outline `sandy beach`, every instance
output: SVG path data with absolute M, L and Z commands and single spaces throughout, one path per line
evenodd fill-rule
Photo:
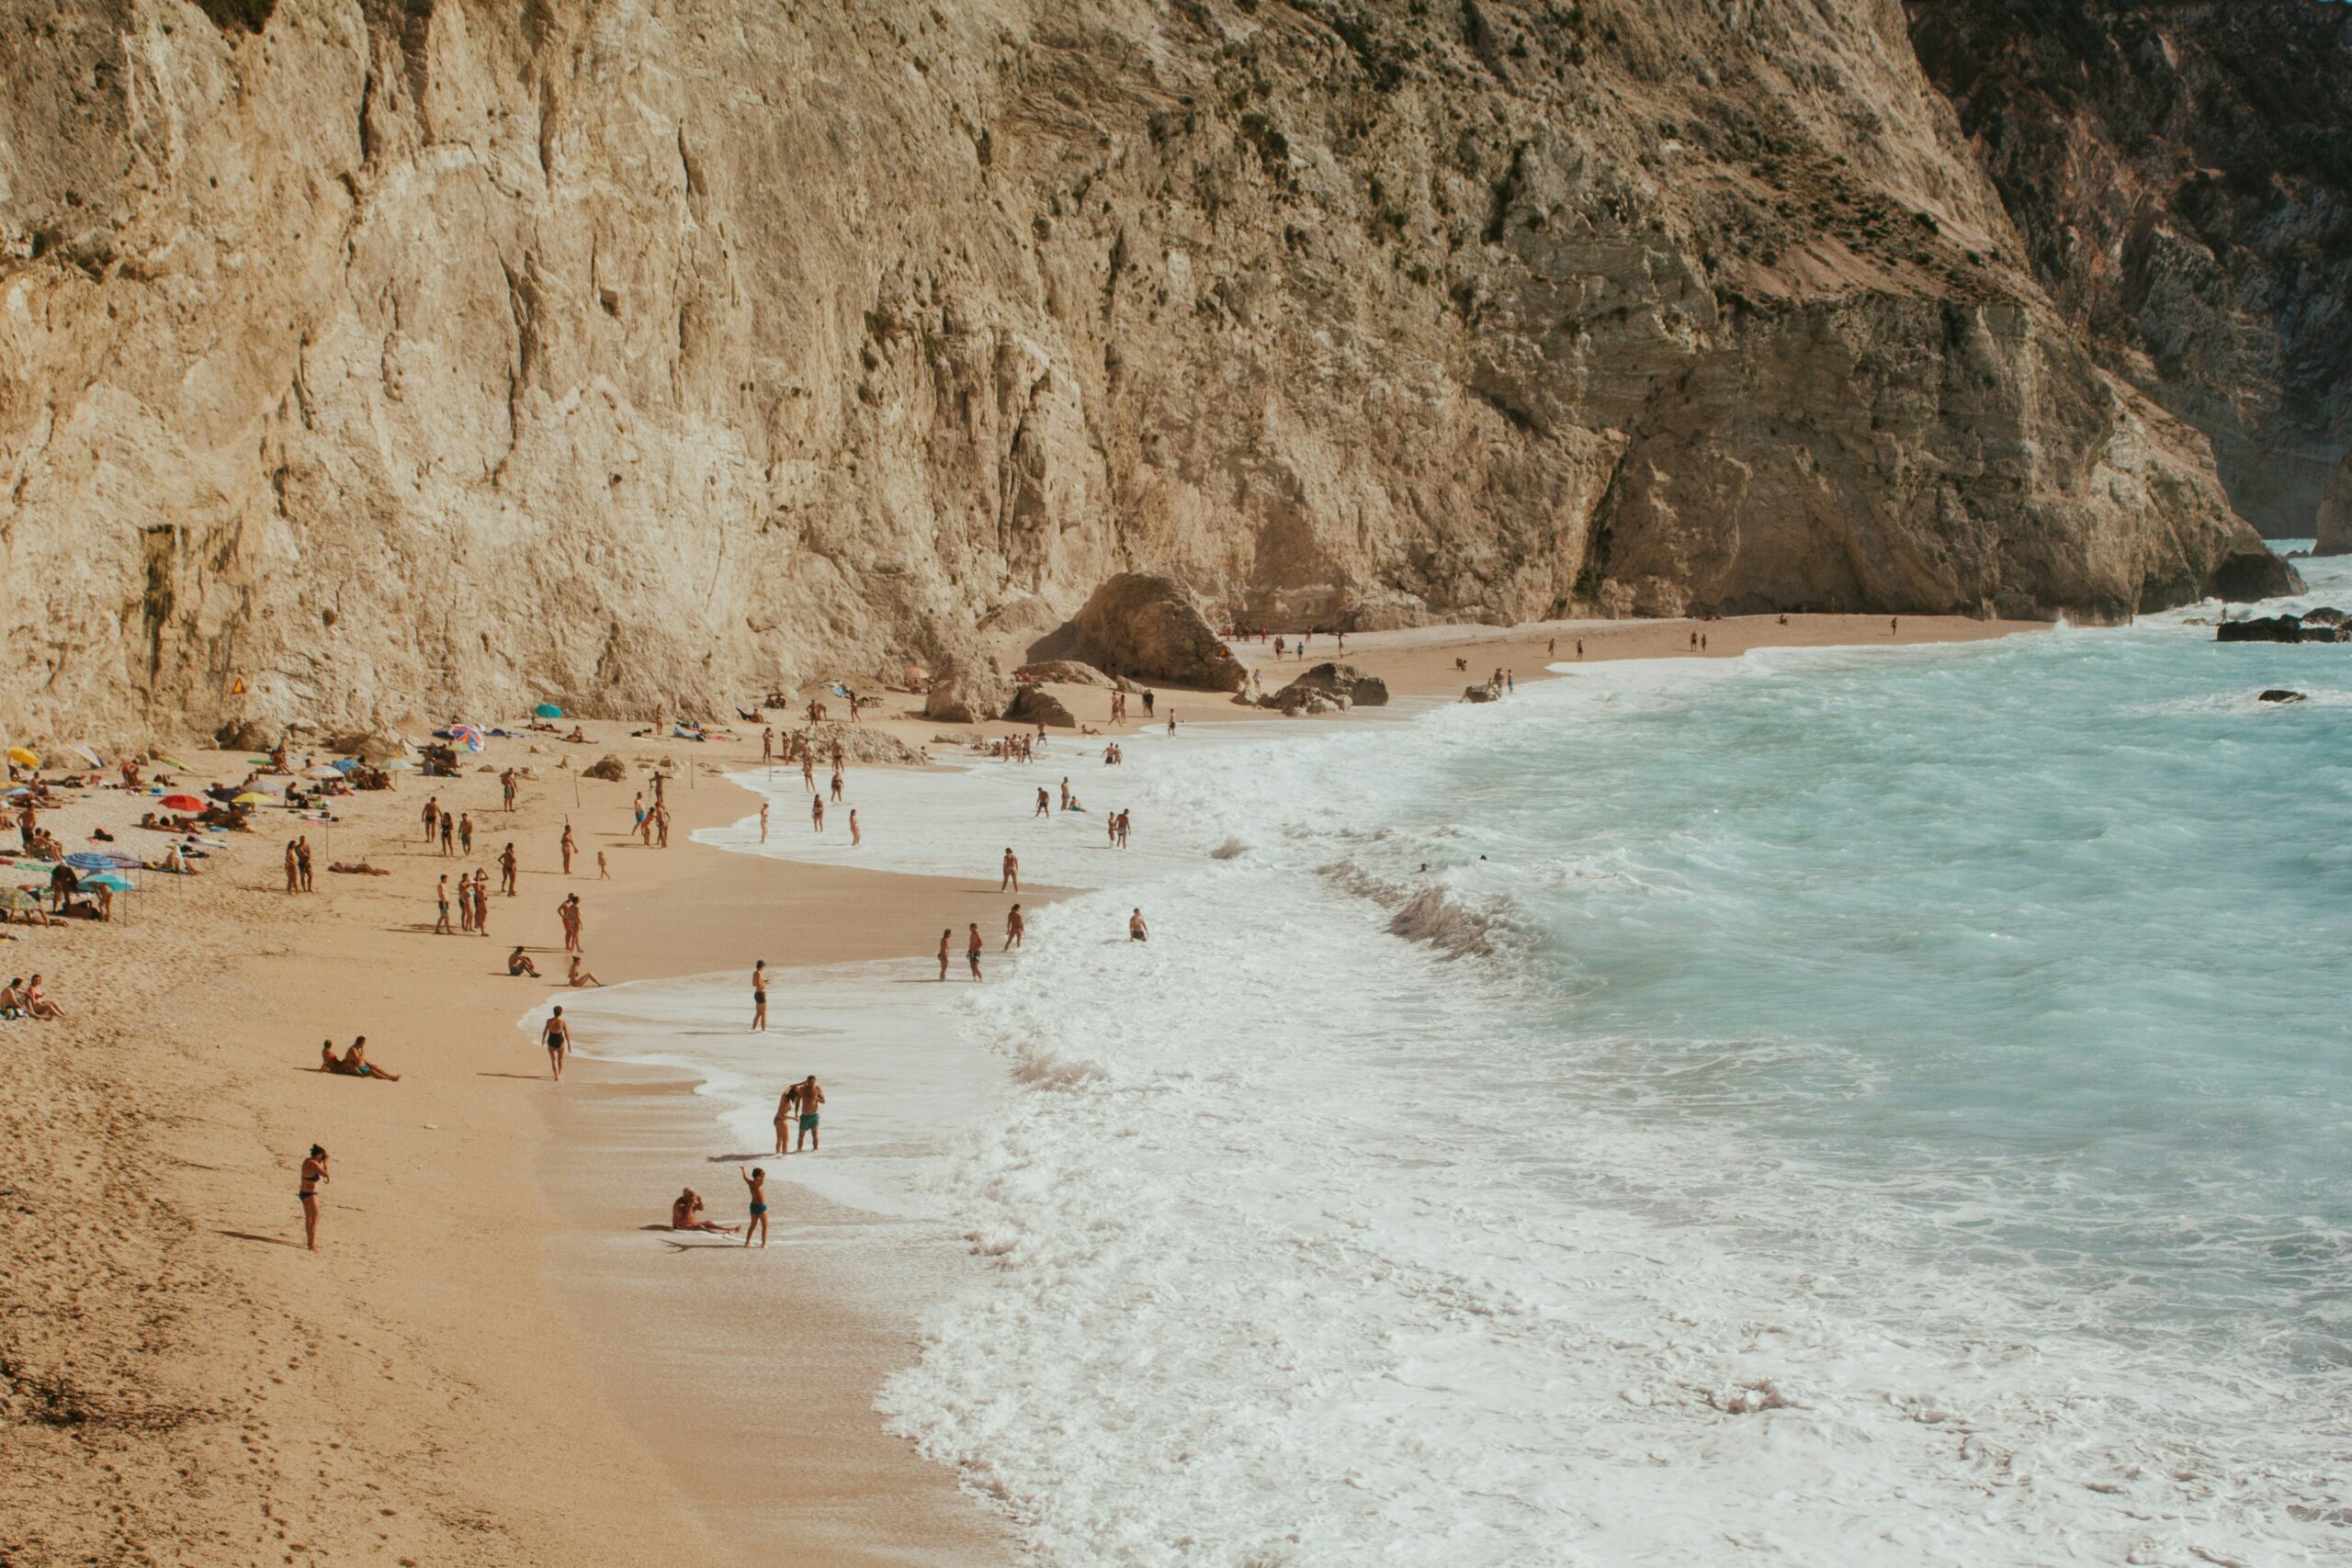
M 681 1075 L 582 1059 L 558 1089 L 518 1019 L 561 985 L 558 900 L 582 895 L 589 966 L 608 983 L 899 957 L 920 976 L 940 926 L 1002 926 L 992 866 L 938 866 L 931 877 L 772 863 L 690 841 L 756 808 L 720 770 L 757 762 L 758 734 L 708 743 L 629 739 L 624 723 L 588 724 L 594 744 L 496 740 L 473 773 L 337 800 L 332 831 L 270 808 L 187 879 L 147 874 L 114 924 L 10 930 L 9 974 L 40 972 L 68 1020 L 0 1023 L 13 1069 L 0 1091 L 0 1207 L 8 1240 L 0 1275 L 0 1394 L 14 1451 L 0 1471 L 0 1560 L 11 1562 L 985 1562 L 1015 1555 L 1004 1526 L 874 1413 L 878 1380 L 912 1358 L 921 1304 L 970 1263 L 797 1187 L 788 1160 L 772 1183 L 781 1251 L 748 1257 L 651 1233 L 682 1181 L 696 1185 L 720 1220 L 741 1219 L 739 1183 L 710 1115 Z M 1497 666 L 1538 681 L 1547 660 L 1649 658 L 1730 657 L 1758 647 L 1893 646 L 2036 630 L 2013 622 L 1805 616 L 1428 629 L 1349 637 L 1346 659 L 1389 682 L 1399 715 L 1450 699 Z M 492 898 L 491 937 L 434 935 L 433 880 L 458 867 L 422 840 L 417 813 L 430 794 L 474 818 L 473 869 L 513 840 L 523 863 L 520 897 Z M 130 826 L 144 797 L 97 790 L 43 819 L 73 849 L 102 824 L 123 849 L 157 855 L 165 840 Z M 630 800 L 662 758 L 697 770 L 669 780 L 673 847 L 647 850 L 629 838 Z M 313 1140 L 334 1154 L 319 1253 L 304 1252 L 293 1179 Z M 875 722 L 947 762 L 969 754 L 912 713 L 921 699 L 891 694 Z M 318 1072 L 318 1041 L 362 1034 L 398 1084 Z M 1186 723 L 1278 717 L 1211 694 L 1161 693 Z M 315 894 L 283 893 L 282 843 L 300 830 L 320 850 Z M 243 777 L 248 753 L 186 752 L 187 784 Z M 1270 693 L 1301 662 L 1245 644 Z M 516 812 L 501 811 L 494 767 L 529 768 Z M 1103 727 L 1104 692 L 1057 688 L 1084 723 Z M 611 752 L 630 767 L 623 783 L 578 779 L 578 770 Z M 509 978 L 503 955 L 523 942 L 546 977 Z M 556 867 L 567 818 L 582 850 L 569 880 Z M 327 862 L 364 855 L 390 876 L 336 875 Z

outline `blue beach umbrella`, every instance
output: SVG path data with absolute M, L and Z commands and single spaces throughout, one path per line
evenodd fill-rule
M 553 719 L 564 716 L 563 710 L 556 705 L 549 703 L 543 703 L 537 705 L 534 710 L 535 716 L 544 719 Z
M 110 870 L 83 878 L 81 886 L 85 888 L 103 887 L 116 891 L 130 891 L 136 886 L 130 880 L 116 872 Z
M 111 857 L 103 853 L 85 852 L 67 854 L 65 858 L 66 864 L 78 870 L 107 871 L 112 868 L 115 863 Z

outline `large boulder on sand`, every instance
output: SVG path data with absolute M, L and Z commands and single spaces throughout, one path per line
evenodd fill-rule
M 1099 586 L 1069 625 L 1079 647 L 1069 651 L 1107 671 L 1174 685 L 1230 692 L 1239 690 L 1248 678 L 1245 669 L 1226 649 L 1186 590 L 1173 578 L 1159 574 L 1123 573 Z
M 1035 686 L 1023 686 L 1016 691 L 1012 702 L 1002 716 L 1009 721 L 1028 725 L 1042 725 L 1055 728 L 1078 728 L 1078 721 L 1064 704 L 1050 693 Z
M 1343 709 L 1355 705 L 1385 705 L 1390 698 L 1385 680 L 1366 673 L 1351 665 L 1327 661 L 1309 668 L 1283 688 L 1262 700 L 1261 705 L 1289 713 L 1323 711 L 1327 707 Z
M 1003 713 L 1011 694 L 1011 684 L 991 666 L 966 663 L 948 668 L 933 681 L 923 701 L 922 717 L 936 723 L 975 723 L 994 719 Z
M 627 766 L 616 754 L 608 754 L 583 770 L 583 776 L 604 781 L 619 782 L 627 778 Z
M 260 720 L 248 718 L 223 725 L 216 732 L 216 741 L 222 749 L 253 751 L 267 751 L 275 746 L 279 737 L 279 729 Z
M 1126 690 L 1136 690 L 1134 682 L 1111 675 L 1091 664 L 1073 659 L 1050 659 L 1022 665 L 1015 672 L 1018 677 L 1035 683 L 1062 683 Z
M 379 763 L 403 756 L 407 750 L 405 745 L 398 737 L 383 732 L 352 731 L 329 737 L 325 743 L 327 750 L 342 754 L 356 757 L 365 762 Z

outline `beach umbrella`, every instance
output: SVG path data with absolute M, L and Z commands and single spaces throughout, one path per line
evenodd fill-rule
M 40 908 L 40 899 L 27 891 L 14 887 L 0 887 L 0 910 L 22 910 Z
M 315 780 L 332 780 L 343 777 L 345 770 L 335 765 L 326 764 L 318 764 L 303 770 L 302 776 Z
M 115 891 L 130 891 L 136 886 L 130 880 L 116 872 L 110 870 L 82 878 L 83 888 L 103 887 Z
M 232 797 L 231 804 L 235 805 L 249 806 L 277 803 L 271 795 L 253 791 L 248 791 Z
M 406 758 L 395 757 L 386 761 L 380 764 L 383 771 L 391 772 L 410 770 L 413 764 Z
M 94 767 L 104 767 L 105 763 L 98 754 L 89 747 L 77 743 L 69 743 L 72 749 L 85 760 Z
M 564 716 L 563 710 L 558 705 L 551 703 L 543 703 L 537 705 L 534 710 L 535 716 L 543 719 L 556 719 Z
M 341 759 L 328 765 L 333 772 L 346 775 L 363 764 L 357 757 Z
M 164 795 L 157 804 L 168 809 L 180 812 L 199 811 L 205 809 L 205 801 L 194 795 L 182 793 Z
M 192 772 L 196 771 L 189 765 L 171 755 L 157 753 L 153 756 L 153 761 L 185 772 Z
M 456 724 L 449 728 L 448 737 L 453 742 L 463 745 L 469 751 L 477 753 L 484 750 L 486 742 L 481 729 L 470 724 Z
M 65 858 L 65 863 L 77 869 L 102 871 L 111 868 L 115 863 L 111 857 L 104 853 L 85 852 L 68 854 Z
M 10 747 L 6 754 L 9 760 L 26 767 L 37 768 L 40 766 L 40 760 L 37 754 L 23 747 Z

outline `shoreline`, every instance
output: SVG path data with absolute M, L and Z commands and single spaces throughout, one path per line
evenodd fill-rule
M 306 827 L 272 811 L 193 883 L 146 876 L 123 925 L 30 933 L 23 958 L 75 1012 L 68 1025 L 9 1025 L 28 1049 L 15 1102 L 57 1108 L 5 1126 L 23 1199 L 9 1236 L 41 1282 L 10 1337 L 12 1417 L 33 1397 L 83 1416 L 40 1423 L 0 1502 L 28 1522 L 8 1545 L 29 1561 L 142 1551 L 181 1559 L 308 1551 L 432 1562 L 718 1561 L 771 1553 L 776 1538 L 820 1562 L 907 1561 L 1009 1542 L 1001 1525 L 873 1410 L 874 1382 L 912 1357 L 908 1316 L 854 1321 L 858 1281 L 820 1269 L 793 1321 L 822 1320 L 827 1420 L 690 1435 L 663 1429 L 680 1404 L 639 1405 L 643 1317 L 580 1303 L 574 1247 L 637 1236 L 675 1189 L 596 1188 L 584 1166 L 548 1172 L 553 1150 L 579 1162 L 649 1136 L 657 1151 L 708 1146 L 712 1120 L 692 1097 L 582 1062 L 580 1107 L 549 1102 L 540 1052 L 512 1031 L 517 998 L 555 999 L 560 991 L 505 977 L 497 942 L 429 936 L 432 879 L 450 864 L 418 843 L 415 813 L 429 792 L 481 813 L 480 864 L 510 835 L 524 844 L 524 897 L 492 899 L 495 939 L 551 955 L 557 826 L 580 818 L 591 965 L 613 982 L 749 967 L 735 884 L 763 883 L 756 902 L 792 925 L 760 937 L 772 964 L 905 955 L 930 926 L 883 892 L 894 874 L 617 847 L 639 779 L 582 785 L 564 774 L 604 754 L 731 765 L 737 746 L 631 739 L 607 722 L 593 746 L 503 742 L 485 761 L 538 769 L 515 818 L 496 811 L 494 779 L 410 780 L 396 792 L 344 800 L 309 899 L 278 892 L 277 838 Z M 1541 680 L 1540 635 L 1468 627 L 1463 644 L 1387 649 L 1352 637 L 1348 660 L 1388 679 L 1402 708 L 1459 694 L 1451 660 L 1463 646 Z M 1705 626 L 1715 659 L 1762 647 L 1967 640 L 2046 627 L 1967 621 L 1908 623 L 1900 639 L 1849 635 L 1873 617 L 1751 617 Z M 782 1447 L 801 1506 L 742 1536 L 726 1488 L 693 1485 L 718 1451 L 773 1479 Z M 319 1256 L 303 1254 L 287 1177 L 312 1138 L 337 1154 Z M 1673 657 L 1691 623 L 1611 623 L 1584 631 L 1589 658 Z M 376 1085 L 316 1073 L 316 1038 L 360 1033 L 404 1083 Z M 690 772 L 672 796 L 684 833 L 743 815 L 730 784 Z M 113 822 L 126 847 L 159 853 L 162 837 L 122 828 L 133 799 L 109 793 L 57 815 L 60 829 Z M 990 930 L 1001 905 L 977 877 L 936 879 L 918 898 L 953 903 Z M 1281 717 L 1213 694 L 1170 693 L 1188 722 Z M 1003 735 L 1017 726 L 945 727 L 891 712 L 873 718 L 919 745 L 939 731 Z M 202 752 L 189 778 L 239 777 L 245 754 Z M 396 874 L 344 878 L 324 866 L 357 850 Z M 684 1145 L 635 1123 L 695 1118 Z M 1091 723 L 1105 694 L 1061 687 Z M 536 1233 L 533 1269 L 512 1267 L 517 1234 Z M 517 1453 L 533 1457 L 522 1496 L 505 1469 Z M 594 881 L 596 849 L 613 855 L 616 884 Z M 66 1215 L 119 1215 L 101 1227 L 73 1227 Z M 129 1494 L 111 1513 L 79 1503 Z M 731 1193 L 704 1190 L 723 1218 Z

